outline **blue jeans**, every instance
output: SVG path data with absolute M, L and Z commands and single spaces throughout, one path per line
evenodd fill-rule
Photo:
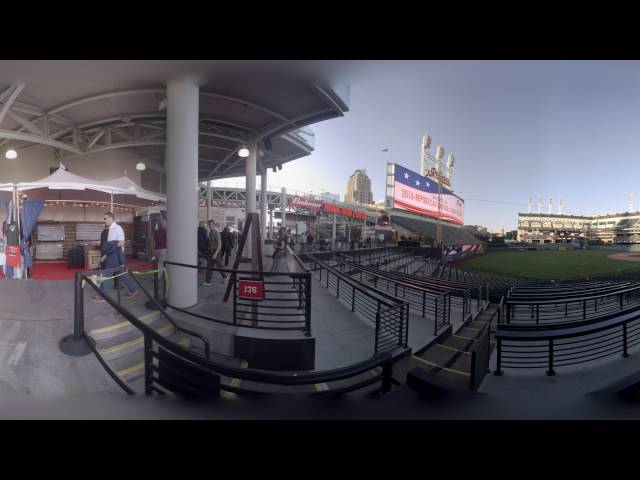
M 134 283 L 129 276 L 129 274 L 122 276 L 118 277 L 119 280 L 123 282 L 131 293 L 135 292 L 137 289 Z M 101 283 L 100 288 L 102 293 L 105 294 L 107 293 L 107 288 L 111 287 L 112 283 L 113 283 L 113 279 L 109 278 L 108 280 L 105 280 Z M 125 271 L 121 268 L 122 269 L 116 270 L 109 274 L 109 277 L 116 275 Z
M 275 272 L 279 270 L 279 266 L 281 262 L 285 257 L 285 255 L 278 255 L 273 257 L 272 266 L 270 272 Z

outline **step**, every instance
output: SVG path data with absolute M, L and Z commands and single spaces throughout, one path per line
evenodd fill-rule
M 477 338 L 481 331 L 481 330 L 477 328 L 464 326 L 459 330 L 456 333 L 456 335 L 468 338 L 472 338 L 473 339 Z
M 98 351 L 105 360 L 112 360 L 127 355 L 143 348 L 144 344 L 144 336 L 138 331 L 132 331 L 116 337 L 108 338 L 96 344 L 103 344 L 98 346 Z M 175 330 L 172 324 L 165 323 L 158 328 L 153 328 L 156 332 L 165 337 L 168 337 L 174 333 Z
M 419 366 L 428 372 L 436 376 L 439 380 L 450 384 L 450 386 L 454 388 L 469 389 L 470 375 L 469 373 L 447 368 L 441 368 L 419 358 Z
M 142 350 L 138 350 L 129 354 L 110 361 L 110 365 L 119 377 L 128 382 L 132 381 L 144 375 L 144 354 Z M 168 337 L 171 340 L 187 348 L 189 348 L 191 344 L 191 339 L 183 334 L 175 334 Z
M 439 344 L 435 344 L 417 357 L 420 359 L 427 360 L 435 366 L 443 367 L 456 370 L 467 373 L 471 370 L 471 355 L 469 352 L 465 352 L 458 350 Z
M 127 320 L 126 320 L 116 323 L 103 327 L 94 329 L 89 331 L 89 335 L 96 340 L 101 340 L 121 335 L 133 330 L 137 331 L 138 330 L 132 323 Z M 144 324 L 152 326 L 159 321 L 163 321 L 164 320 L 159 311 L 151 311 L 137 317 Z
M 463 338 L 455 335 L 451 335 L 440 343 L 447 346 L 458 349 L 459 350 L 463 350 L 468 351 L 475 343 L 476 341 Z

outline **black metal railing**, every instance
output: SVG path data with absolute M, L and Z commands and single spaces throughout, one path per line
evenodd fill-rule
M 361 281 L 366 283 L 397 298 L 407 302 L 424 318 L 434 319 L 434 336 L 443 328 L 451 323 L 451 313 L 452 295 L 448 291 L 441 289 L 436 291 L 408 282 L 393 279 L 389 277 L 387 272 L 380 271 L 357 265 L 340 264 L 339 269 L 343 272 L 357 278 L 359 276 Z M 462 314 L 464 319 L 468 313 L 463 309 Z M 457 306 L 464 307 L 464 301 Z
M 573 365 L 592 361 L 619 353 L 626 357 L 630 349 L 640 344 L 640 307 L 633 311 L 610 315 L 591 322 L 578 325 L 570 324 L 562 327 L 540 325 L 535 328 L 523 328 L 519 326 L 501 324 L 497 326 L 495 334 L 497 345 L 496 375 L 502 375 L 502 368 L 534 369 L 547 367 L 547 375 L 555 375 L 555 367 Z
M 376 331 L 375 336 L 376 340 L 375 351 L 376 354 L 384 351 L 393 350 L 399 346 L 407 347 L 408 341 L 408 327 L 409 305 L 405 303 L 401 303 L 393 307 L 380 311 L 376 313 Z
M 390 350 L 399 347 L 407 348 L 408 330 L 408 304 L 382 292 L 376 290 L 363 283 L 356 280 L 323 262 L 310 257 L 310 270 L 316 274 L 318 280 L 348 306 L 352 312 L 360 314 L 372 324 L 376 330 L 374 345 L 374 352 L 378 352 L 382 346 Z M 393 341 L 388 341 L 388 333 L 394 330 Z M 387 326 L 383 327 L 384 323 L 390 325 L 396 323 L 397 329 Z M 404 309 L 399 307 L 407 305 Z
M 551 295 L 538 294 L 514 296 L 510 293 L 506 301 L 506 323 L 530 325 L 566 323 L 595 319 L 614 313 L 636 308 L 640 306 L 640 285 L 636 284 L 631 286 L 625 285 L 619 287 L 615 286 L 592 290 L 600 293 L 584 293 L 579 290 Z
M 266 330 L 286 330 L 303 331 L 306 336 L 311 336 L 311 272 L 261 272 L 212 268 L 167 261 L 165 265 L 183 268 L 223 273 L 233 279 L 233 314 L 231 320 L 221 318 L 166 304 L 169 308 L 197 318 L 221 324 Z M 260 280 L 264 283 L 264 300 L 255 300 L 240 298 L 239 283 L 245 280 Z
M 253 393 L 260 390 L 256 385 L 308 387 L 304 393 L 333 394 L 342 394 L 354 391 L 379 383 L 379 387 L 372 393 L 389 391 L 394 383 L 392 376 L 394 361 L 407 354 L 407 349 L 394 357 L 390 352 L 382 352 L 354 365 L 327 371 L 313 372 L 275 372 L 231 366 L 215 362 L 163 336 L 134 315 L 120 303 L 101 291 L 90 277 L 97 273 L 104 274 L 119 273 L 121 268 L 113 268 L 100 271 L 78 272 L 75 278 L 75 289 L 74 334 L 66 338 L 72 338 L 95 354 L 100 363 L 115 382 L 130 396 L 136 393 L 130 385 L 120 378 L 98 352 L 93 341 L 85 332 L 83 281 L 87 284 L 124 318 L 142 333 L 144 345 L 144 361 L 145 395 L 175 393 L 195 398 L 210 398 L 224 391 L 235 393 Z M 146 291 L 132 272 L 128 272 L 144 293 L 160 310 L 163 306 Z M 205 337 L 174 325 L 177 329 L 203 340 L 208 357 L 208 344 Z M 337 388 L 331 388 L 331 382 L 343 381 Z M 320 390 L 314 387 L 321 384 L 328 385 L 326 389 Z M 351 383 L 344 384 L 345 379 L 353 379 Z M 250 382 L 244 387 L 241 382 Z

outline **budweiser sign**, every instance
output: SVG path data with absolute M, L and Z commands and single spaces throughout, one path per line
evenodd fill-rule
M 306 198 L 296 196 L 290 201 L 289 206 L 291 208 L 303 208 L 315 212 L 319 212 L 322 208 L 322 202 L 305 199 Z

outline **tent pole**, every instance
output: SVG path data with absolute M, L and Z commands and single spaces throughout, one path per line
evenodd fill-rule
M 110 195 L 110 210 L 113 214 L 114 203 L 113 205 L 113 190 Z

